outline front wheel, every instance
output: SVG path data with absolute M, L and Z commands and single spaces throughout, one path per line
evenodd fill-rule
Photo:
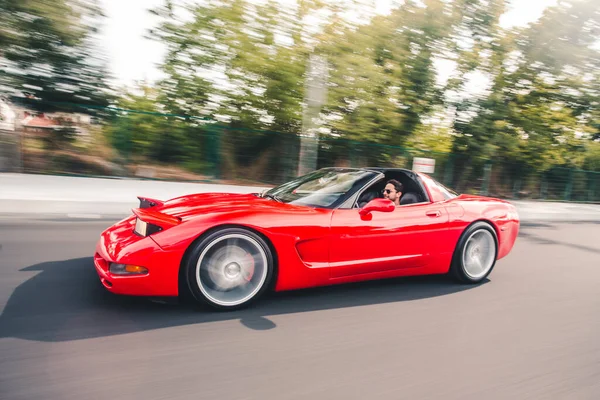
M 482 222 L 477 222 L 469 227 L 463 234 L 460 239 L 456 248 L 451 267 L 450 272 L 458 281 L 466 283 L 478 283 L 484 280 L 491 272 L 496 263 L 498 251 L 498 242 L 496 232 L 488 223 Z
M 273 275 L 274 263 L 272 254 L 266 242 L 257 234 L 246 229 L 238 228 L 227 228 L 211 233 L 196 244 L 193 249 L 187 263 L 186 280 L 193 297 L 199 302 L 220 310 L 230 310 L 237 309 L 247 306 L 261 296 L 269 285 Z

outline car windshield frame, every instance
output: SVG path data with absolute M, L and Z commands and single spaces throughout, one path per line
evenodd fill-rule
M 433 182 L 437 185 L 439 189 L 447 200 L 455 198 L 459 196 L 460 196 L 460 194 L 453 190 L 447 187 L 436 180 L 432 178 Z
M 289 204 L 318 208 L 333 209 L 337 207 L 375 178 L 381 174 L 378 171 L 355 168 L 323 168 L 309 173 L 291 180 L 262 193 L 261 197 L 270 197 L 274 200 Z M 336 190 L 336 185 L 339 190 Z

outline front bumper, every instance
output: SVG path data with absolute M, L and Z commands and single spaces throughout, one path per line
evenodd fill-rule
M 131 217 L 116 224 L 102 233 L 95 250 L 94 261 L 96 271 L 103 286 L 109 291 L 116 294 L 139 296 L 178 296 L 178 275 L 181 256 L 173 252 L 166 252 L 150 237 L 141 237 L 133 233 L 135 218 Z M 142 275 L 116 275 L 110 272 L 110 263 L 128 264 L 145 267 L 149 272 Z

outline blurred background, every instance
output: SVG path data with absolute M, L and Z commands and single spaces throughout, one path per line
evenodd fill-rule
M 511 198 L 599 202 L 600 194 L 600 0 L 404 0 L 322 0 L 182 1 L 158 0 L 4 0 L 0 2 L 0 172 L 63 174 L 273 185 L 320 167 L 336 166 L 388 166 L 420 169 L 459 192 Z

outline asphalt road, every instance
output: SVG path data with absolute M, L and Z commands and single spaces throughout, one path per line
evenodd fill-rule
M 145 399 L 280 399 L 600 399 L 600 224 L 536 224 L 524 226 L 512 254 L 498 263 L 487 283 L 473 287 L 459 285 L 439 277 L 401 279 L 272 295 L 249 310 L 222 314 L 175 304 L 163 304 L 111 295 L 100 286 L 94 271 L 91 257 L 98 233 L 113 221 L 29 221 L 0 219 L 0 399 Z

